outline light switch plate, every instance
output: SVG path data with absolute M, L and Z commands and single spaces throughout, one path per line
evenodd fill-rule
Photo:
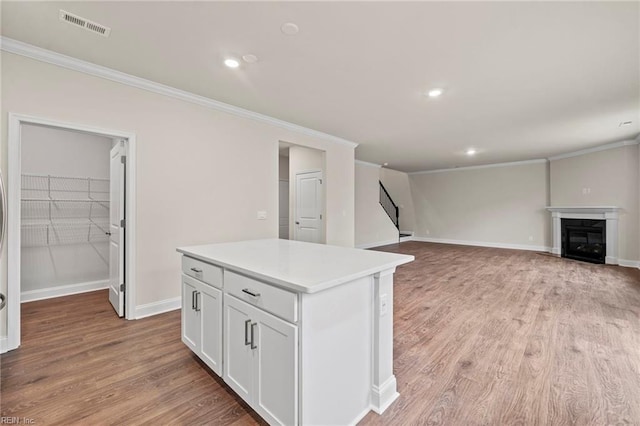
M 267 212 L 265 211 L 258 211 L 257 214 L 257 219 L 260 220 L 266 220 L 267 216 Z

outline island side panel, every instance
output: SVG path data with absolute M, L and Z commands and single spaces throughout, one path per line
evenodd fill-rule
M 300 328 L 301 383 L 300 388 L 300 425 L 343 425 L 354 424 L 370 411 L 371 391 L 372 385 L 373 307 L 374 297 L 373 293 L 374 283 L 371 275 L 317 293 L 301 295 Z
M 395 268 L 374 274 L 374 331 L 373 354 L 373 379 L 371 404 L 373 411 L 379 414 L 383 413 L 398 396 L 396 379 L 393 373 L 393 276 Z

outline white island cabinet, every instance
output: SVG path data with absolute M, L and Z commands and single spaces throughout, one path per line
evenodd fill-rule
M 396 267 L 414 260 L 412 256 L 284 240 L 270 239 L 177 248 L 183 254 L 182 303 L 182 341 L 193 351 L 260 415 L 271 425 L 354 425 L 371 410 L 381 414 L 398 396 L 393 368 L 393 276 Z

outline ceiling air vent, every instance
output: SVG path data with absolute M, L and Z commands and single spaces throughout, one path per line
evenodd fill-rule
M 60 10 L 60 14 L 59 16 L 61 21 L 66 22 L 85 29 L 86 30 L 99 34 L 105 37 L 109 36 L 111 30 L 110 28 L 89 20 L 62 10 Z

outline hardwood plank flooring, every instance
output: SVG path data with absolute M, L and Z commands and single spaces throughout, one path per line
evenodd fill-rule
M 395 372 L 401 397 L 381 416 L 371 412 L 360 422 L 364 425 L 592 425 L 640 424 L 640 270 L 584 263 L 531 252 L 410 242 L 380 248 L 385 251 L 414 254 L 417 261 L 397 269 L 394 300 L 395 337 L 394 346 Z M 180 311 L 135 321 L 118 320 L 109 304 L 106 290 L 22 304 L 22 347 L 0 357 L 0 415 L 32 418 L 38 425 L 175 424 L 253 425 L 265 423 L 214 374 L 210 372 L 180 341 Z

